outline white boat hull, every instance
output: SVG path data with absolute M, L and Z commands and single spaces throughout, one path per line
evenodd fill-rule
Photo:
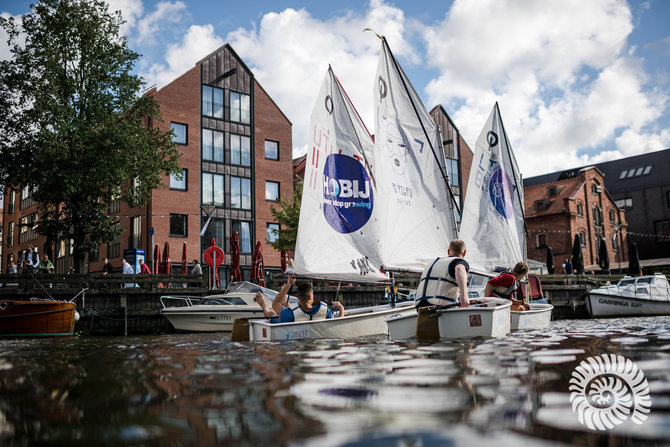
M 386 321 L 388 328 L 388 338 L 391 340 L 401 340 L 415 338 L 416 334 L 417 318 L 418 315 L 415 309 L 413 312 L 393 315 L 386 319 Z
M 511 318 L 510 313 L 511 301 L 497 298 L 486 298 L 484 304 L 460 308 L 438 310 L 438 324 L 441 339 L 462 339 L 478 337 L 488 338 L 501 337 L 509 334 Z
M 511 330 L 530 329 L 539 329 L 548 327 L 550 323 L 553 306 L 550 304 L 531 304 L 531 308 L 529 310 L 521 311 L 511 311 Z
M 250 310 L 236 311 L 228 310 L 224 311 L 214 310 L 204 310 L 192 311 L 194 310 L 163 309 L 162 313 L 174 327 L 176 331 L 185 332 L 228 332 L 232 331 L 233 322 L 238 318 L 255 318 L 263 316 L 263 312 L 259 306 L 257 310 Z
M 314 320 L 302 322 L 280 323 L 271 323 L 267 320 L 250 320 L 250 341 L 272 341 L 310 339 L 353 338 L 388 334 L 388 327 L 385 320 L 391 315 L 415 312 L 412 302 L 407 304 L 393 308 L 386 305 L 354 309 L 347 311 L 347 315 L 343 317 L 323 320 Z
M 670 300 L 658 300 L 643 298 L 630 297 L 606 293 L 599 293 L 593 290 L 587 296 L 586 300 L 587 310 L 592 317 L 613 317 L 646 316 L 670 315 Z

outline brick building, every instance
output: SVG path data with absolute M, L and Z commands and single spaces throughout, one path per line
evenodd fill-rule
M 598 270 L 598 252 L 601 238 L 606 241 L 611 269 L 617 266 L 617 262 L 626 263 L 628 259 L 626 244 L 627 238 L 627 227 L 624 211 L 616 206 L 615 201 L 604 186 L 604 174 L 596 167 L 586 167 L 562 176 L 554 181 L 537 184 L 530 179 L 531 187 L 524 181 L 525 207 L 525 214 L 529 235 L 527 246 L 528 258 L 535 261 L 546 262 L 547 246 L 552 247 L 557 273 L 563 273 L 561 266 L 564 259 L 570 256 L 575 236 L 579 234 L 584 262 L 587 270 Z
M 120 268 L 125 249 L 144 249 L 149 266 L 153 255 L 152 241 L 159 246 L 162 254 L 165 242 L 170 244 L 170 256 L 175 272 L 180 271 L 182 248 L 186 242 L 188 259 L 201 258 L 212 237 L 227 255 L 219 273 L 222 279 L 228 278 L 228 267 L 230 260 L 230 238 L 234 230 L 240 234 L 241 269 L 244 277 L 249 277 L 253 251 L 257 240 L 262 243 L 266 270 L 279 270 L 281 256 L 268 244 L 273 238 L 271 229 L 279 229 L 269 209 L 276 199 L 293 191 L 291 123 L 267 93 L 255 79 L 253 74 L 231 47 L 226 44 L 196 63 L 194 67 L 160 89 L 151 89 L 148 93 L 160 103 L 163 122 L 148 122 L 150 126 L 166 131 L 172 129 L 182 156 L 183 179 L 173 175 L 164 179 L 167 188 L 154 190 L 149 204 L 143 208 L 130 206 L 119 201 L 111 203 L 109 213 L 118 217 L 118 227 L 125 231 L 114 243 L 101 245 L 96 253 L 89 254 L 88 267 L 90 272 L 101 271 L 103 257 L 107 256 L 115 267 Z M 23 237 L 32 227 L 22 225 L 19 239 L 5 245 L 8 256 L 19 257 L 31 242 L 41 252 L 53 251 L 57 270 L 66 271 L 72 263 L 67 242 L 49 248 L 37 233 Z M 29 221 L 34 214 L 34 204 L 26 202 L 21 191 L 21 207 L 15 214 L 8 212 L 9 205 L 14 212 L 14 201 L 5 199 L 6 234 L 19 233 L 19 220 Z M 210 213 L 212 218 L 202 237 L 201 233 Z

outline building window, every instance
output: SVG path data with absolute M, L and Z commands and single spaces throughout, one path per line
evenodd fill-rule
M 230 205 L 231 208 L 246 209 L 251 209 L 251 182 L 249 178 L 236 177 L 230 176 L 230 183 L 231 194 Z
M 19 219 L 19 243 L 23 243 L 37 239 L 38 234 L 36 230 L 37 213 L 32 213 Z
M 269 243 L 273 243 L 277 241 L 278 239 L 279 228 L 279 224 L 277 223 L 267 223 L 266 234 L 266 242 Z
M 625 209 L 629 209 L 632 208 L 632 198 L 628 198 L 620 199 L 615 201 L 615 205 L 619 208 Z
M 609 219 L 610 223 L 616 223 L 616 214 L 614 210 L 610 209 L 608 213 L 609 213 Z
M 99 259 L 99 246 L 96 245 L 89 253 L 89 263 L 92 262 L 97 262 Z
M 172 141 L 177 144 L 183 145 L 187 145 L 187 125 L 179 123 L 171 122 L 171 131 L 173 132 Z
M 599 185 L 595 183 L 593 183 L 591 189 L 592 193 L 595 194 L 600 194 L 602 191 L 602 187 Z
M 251 253 L 251 227 L 250 222 L 242 221 L 232 221 L 232 231 L 238 233 L 240 238 L 240 253 L 244 253 L 246 254 Z
M 601 227 L 603 224 L 603 217 L 601 208 L 595 205 L 592 209 L 593 219 L 593 223 L 595 227 Z
M 138 249 L 142 247 L 142 231 L 141 216 L 136 216 L 131 218 L 130 225 L 129 248 Z
M 583 230 L 579 232 L 580 243 L 584 248 L 586 245 L 586 234 L 584 230 Z
M 619 238 L 617 233 L 615 233 L 612 237 L 612 245 L 613 251 L 618 251 L 618 238 Z
M 107 257 L 111 259 L 116 258 L 120 256 L 120 234 L 118 234 L 112 242 L 108 244 L 107 251 Z M 111 227 L 115 231 L 120 231 L 120 223 L 116 223 Z
M 250 124 L 250 96 L 245 94 L 230 91 L 230 121 L 243 123 L 244 124 Z
M 556 186 L 551 186 L 547 188 L 547 194 L 549 197 L 556 196 L 558 193 L 558 187 Z
M 456 223 L 460 224 L 461 220 L 461 214 L 459 214 L 458 210 L 454 207 L 453 211 L 454 217 Z M 454 200 L 457 205 L 458 203 L 459 209 L 462 213 L 462 210 L 463 212 L 461 200 L 459 195 L 454 194 Z
M 203 129 L 202 134 L 202 156 L 203 160 L 219 162 L 224 162 L 224 133 L 219 131 L 208 129 Z
M 279 160 L 279 147 L 278 149 L 279 144 L 278 142 L 269 140 L 265 140 L 265 157 L 266 159 L 275 160 Z
M 14 225 L 15 225 L 13 221 L 10 221 L 8 227 L 7 244 L 8 248 L 14 245 Z
M 663 220 L 661 221 L 655 221 L 654 225 L 656 240 L 660 242 L 670 242 L 670 220 Z
M 235 134 L 230 134 L 230 150 L 231 164 L 246 166 L 251 166 L 251 158 L 250 139 L 249 137 Z
M 187 191 L 187 169 L 182 169 L 181 175 L 172 173 L 170 175 L 170 189 L 176 190 Z
M 459 166 L 457 159 L 449 158 L 445 158 L 446 162 L 446 168 L 450 186 L 458 187 L 460 186 L 459 179 L 459 170 L 458 172 Z
M 202 173 L 202 204 L 211 204 L 219 206 L 224 206 L 224 177 L 223 175 L 208 173 Z
M 20 209 L 23 210 L 30 207 L 34 205 L 34 202 L 32 198 L 32 192 L 29 186 L 25 186 L 21 191 L 20 198 Z
M 187 233 L 188 215 L 182 214 L 170 214 L 170 237 L 187 237 L 188 235 Z
M 583 204 L 581 202 L 577 202 L 576 206 L 577 208 L 577 215 L 582 216 L 584 215 L 583 210 Z
M 139 206 L 140 202 L 141 187 L 141 183 L 140 178 L 136 177 L 131 180 L 131 187 L 130 185 L 131 190 L 132 198 L 129 204 L 132 207 Z
M 202 115 L 223 119 L 224 118 L 223 109 L 223 89 L 220 88 L 203 85 L 202 90 Z
M 265 183 L 265 199 L 268 201 L 277 201 L 279 198 L 279 182 L 267 181 Z
M 620 174 L 619 179 L 624 179 L 626 176 L 628 172 L 628 170 L 623 170 Z
M 548 210 L 551 205 L 551 202 L 546 200 L 539 200 L 534 203 L 535 211 L 539 212 L 540 211 Z
M 108 207 L 108 213 L 111 214 L 119 213 L 120 211 L 120 193 L 119 191 L 115 191 L 111 193 L 110 199 Z
M 8 189 L 8 214 L 14 214 L 15 210 L 15 197 L 16 195 L 14 191 L 10 189 L 9 191 Z M 669 201 L 670 199 L 670 192 L 669 194 Z
M 546 248 L 547 244 L 547 239 L 546 234 L 537 234 L 536 239 L 536 248 Z

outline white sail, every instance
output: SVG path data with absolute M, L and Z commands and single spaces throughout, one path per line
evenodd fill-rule
M 457 235 L 453 215 L 453 202 L 448 192 L 444 156 L 438 130 L 407 77 L 391 53 L 384 38 L 375 80 L 376 130 L 375 134 L 377 195 L 382 206 L 378 211 L 383 267 L 390 270 L 422 271 L 427 264 L 440 256 L 447 256 L 448 243 Z
M 308 150 L 295 254 L 295 273 L 309 277 L 358 282 L 388 281 L 388 276 L 380 272 L 379 240 L 374 216 L 377 211 L 378 199 L 372 170 L 374 153 L 374 144 L 368 131 L 329 67 L 312 112 L 310 130 L 310 146 Z
M 472 269 L 484 273 L 512 267 L 518 262 L 526 259 L 525 230 L 523 204 L 523 190 L 518 167 L 502 123 L 497 102 L 477 140 L 468 183 L 460 229 L 460 238 L 465 242 L 467 253 L 466 257 Z

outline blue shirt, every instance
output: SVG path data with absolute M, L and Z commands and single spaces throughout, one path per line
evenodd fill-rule
M 280 316 L 280 321 L 278 321 L 282 323 L 291 322 L 295 322 L 294 311 L 289 307 L 282 310 Z M 317 313 L 320 309 L 321 304 L 319 301 L 319 305 L 313 306 L 312 310 L 308 312 L 304 312 L 303 310 L 297 309 L 295 310 L 303 312 L 311 317 Z M 331 310 L 327 307 L 327 314 L 326 319 L 332 318 L 332 314 Z

